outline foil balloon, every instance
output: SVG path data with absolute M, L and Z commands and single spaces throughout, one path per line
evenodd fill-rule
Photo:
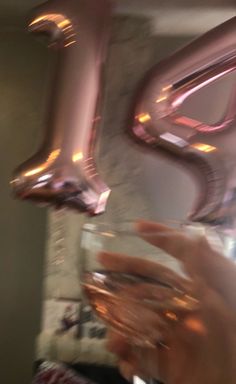
M 64 206 L 92 214 L 98 214 L 104 211 L 110 190 L 103 182 L 97 173 L 94 160 L 96 131 L 99 121 L 98 108 L 101 84 L 100 84 L 103 65 L 105 60 L 109 34 L 110 4 L 108 0 L 51 0 L 36 8 L 34 15 L 29 24 L 29 31 L 36 34 L 40 33 L 48 35 L 50 46 L 58 51 L 58 60 L 46 125 L 45 138 L 41 147 L 35 155 L 18 167 L 14 174 L 12 182 L 14 194 L 21 199 L 28 199 L 42 204 L 46 203 L 58 207 Z
M 199 183 L 199 192 L 197 200 L 189 216 L 192 221 L 221 224 L 230 222 L 236 213 L 236 108 L 236 83 L 231 94 L 223 119 L 214 124 L 208 124 L 189 117 L 180 112 L 180 108 L 184 101 L 200 89 L 216 81 L 226 75 L 236 70 L 236 16 L 228 21 L 205 34 L 154 67 L 142 83 L 138 93 L 133 112 L 133 125 L 128 129 L 134 139 L 148 148 L 167 153 L 172 156 L 175 161 L 191 166 L 191 171 L 194 170 L 196 179 Z

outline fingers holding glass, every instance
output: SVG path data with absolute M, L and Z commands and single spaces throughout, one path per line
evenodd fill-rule
M 161 264 L 155 261 L 147 260 L 145 257 L 143 258 L 136 257 L 123 254 L 107 252 L 102 252 L 97 256 L 100 263 L 104 268 L 105 270 L 128 275 L 132 276 L 141 277 L 145 280 L 149 281 L 153 283 L 160 283 L 167 286 L 174 287 L 179 290 L 184 291 L 189 290 L 191 286 L 191 282 L 187 277 L 184 277 Z

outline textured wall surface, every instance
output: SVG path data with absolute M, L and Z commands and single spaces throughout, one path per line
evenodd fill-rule
M 147 203 L 142 195 L 142 161 L 143 154 L 128 141 L 124 134 L 124 128 L 132 93 L 139 79 L 150 65 L 153 49 L 149 35 L 149 27 L 147 21 L 128 18 L 123 18 L 115 21 L 113 28 L 109 55 L 105 75 L 104 109 L 102 113 L 103 118 L 99 135 L 99 140 L 97 154 L 97 161 L 100 172 L 112 191 L 106 213 L 102 216 L 91 220 L 111 222 L 119 220 L 125 220 L 137 217 L 149 217 L 149 212 Z M 78 298 L 78 270 L 74 267 L 78 261 L 79 251 L 80 232 L 83 222 L 89 220 L 80 215 L 68 213 L 61 214 L 53 213 L 50 218 L 49 251 L 46 292 L 47 297 L 55 296 L 70 297 Z M 64 262 L 58 264 L 55 260 L 55 252 L 61 252 L 55 244 L 56 228 L 61 225 L 64 235 L 64 242 L 62 246 L 65 254 Z M 58 281 L 54 279 L 58 275 Z

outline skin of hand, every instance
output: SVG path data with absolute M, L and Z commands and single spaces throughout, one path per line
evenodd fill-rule
M 173 285 L 185 287 L 187 292 L 199 302 L 198 310 L 191 311 L 184 317 L 177 309 L 170 319 L 160 319 L 159 313 L 142 310 L 137 309 L 138 313 L 134 314 L 135 321 L 132 326 L 137 328 L 137 333 L 140 332 L 140 324 L 145 323 L 146 329 L 156 329 L 164 341 L 163 345 L 158 343 L 153 347 L 134 344 L 131 339 L 117 332 L 113 329 L 109 329 L 108 344 L 108 349 L 118 356 L 120 370 L 124 377 L 129 380 L 135 375 L 145 379 L 153 378 L 167 384 L 232 384 L 236 382 L 236 266 L 233 262 L 212 249 L 204 237 L 189 236 L 185 233 L 170 228 L 158 223 L 139 221 L 136 225 L 136 231 L 143 239 L 166 252 L 181 262 L 186 273 L 190 277 L 190 281 L 180 277 L 176 274 L 152 261 L 131 257 L 121 254 L 101 253 L 98 257 L 101 264 L 110 271 L 133 274 L 154 278 L 163 274 L 165 279 Z M 127 303 L 131 298 L 130 309 L 134 300 L 142 302 L 146 294 L 146 299 L 155 297 L 155 293 L 143 285 L 143 289 L 128 292 Z

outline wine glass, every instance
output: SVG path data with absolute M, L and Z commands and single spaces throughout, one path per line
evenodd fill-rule
M 142 239 L 135 230 L 135 226 L 133 222 L 120 222 L 111 224 L 102 223 L 96 224 L 89 223 L 84 225 L 82 233 L 81 249 L 82 253 L 83 273 L 81 277 L 83 289 L 90 304 L 100 319 L 104 321 L 106 325 L 128 338 L 130 343 L 141 346 L 156 347 L 157 344 L 164 345 L 162 340 L 158 338 L 157 332 L 154 330 L 150 331 L 149 323 L 145 323 L 144 311 L 156 311 L 162 316 L 169 316 L 174 315 L 175 308 L 182 305 L 182 312 L 193 311 L 198 304 L 196 300 L 190 296 L 185 294 L 180 288 L 170 284 L 166 279 L 165 274 L 152 278 L 137 274 L 132 273 L 128 274 L 106 270 L 98 261 L 97 256 L 100 252 L 117 253 L 140 258 L 157 262 L 163 266 L 163 271 L 167 268 L 178 274 L 180 278 L 186 276 L 182 268 L 181 263 L 166 253 Z M 156 298 L 152 300 L 132 300 L 132 292 L 135 290 L 140 292 L 143 288 L 143 284 L 151 290 L 158 288 L 162 293 L 162 299 L 158 301 Z M 181 223 L 181 230 L 192 230 L 192 226 Z M 194 225 L 194 230 L 197 232 L 203 228 Z M 141 325 L 137 333 L 137 322 Z M 132 328 L 132 322 L 136 324 Z M 134 382 L 137 382 L 137 378 L 134 378 Z M 148 383 L 154 382 L 150 379 Z M 171 223 L 176 226 L 178 223 Z M 165 232 L 161 234 L 165 237 Z

